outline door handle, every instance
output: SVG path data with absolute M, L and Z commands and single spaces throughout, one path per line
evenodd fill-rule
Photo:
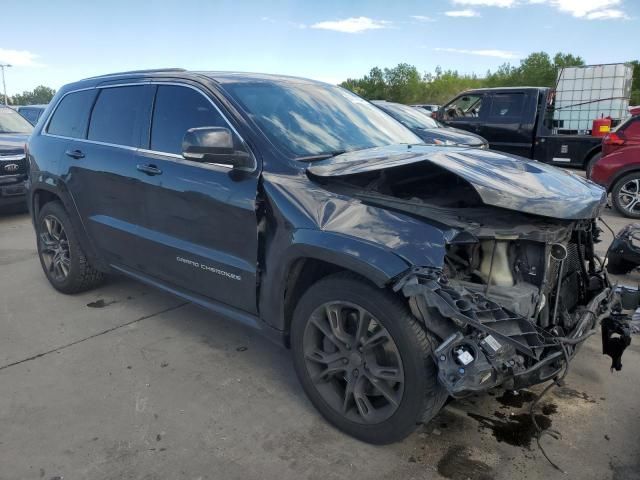
M 162 170 L 151 164 L 138 164 L 137 166 L 137 170 L 138 170 L 149 175 L 158 175 L 162 174 Z
M 77 150 L 68 150 L 64 153 L 68 156 L 75 159 L 81 159 L 85 157 L 85 155 L 81 150 L 75 149 Z

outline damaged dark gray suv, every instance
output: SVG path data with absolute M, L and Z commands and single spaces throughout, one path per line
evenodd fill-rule
M 438 412 L 448 395 L 461 396 L 499 386 L 519 388 L 554 378 L 573 357 L 577 347 L 609 313 L 615 298 L 593 246 L 599 231 L 595 220 L 607 199 L 603 189 L 577 176 L 537 162 L 482 149 L 424 146 L 418 137 L 370 103 L 341 88 L 305 79 L 255 74 L 195 72 L 174 69 L 132 72 L 96 77 L 65 86 L 57 94 L 28 143 L 29 198 L 43 271 L 55 289 L 70 294 L 97 286 L 106 272 L 120 272 L 263 331 L 292 349 L 295 368 L 306 393 L 323 416 L 340 429 L 370 443 L 388 443 L 401 439 Z

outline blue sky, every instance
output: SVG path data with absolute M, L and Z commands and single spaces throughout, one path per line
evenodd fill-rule
M 568 52 L 580 55 L 589 63 L 610 63 L 640 58 L 640 0 L 441 0 L 349 1 L 345 0 L 299 1 L 110 0 L 101 2 L 61 0 L 2 0 L 3 23 L 0 35 L 0 62 L 14 64 L 7 72 L 7 92 L 13 94 L 42 84 L 57 88 L 68 82 L 93 75 L 131 69 L 177 66 L 191 69 L 236 70 L 297 75 L 336 83 L 349 77 L 363 76 L 372 66 L 391 67 L 403 61 L 416 65 L 420 71 L 432 71 L 437 66 L 482 74 L 507 61 L 515 64 L 532 51 Z

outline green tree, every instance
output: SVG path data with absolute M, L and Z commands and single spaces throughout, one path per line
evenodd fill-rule
M 442 104 L 464 90 L 485 87 L 524 86 L 538 86 L 555 87 L 558 75 L 562 68 L 586 65 L 581 57 L 571 54 L 559 52 L 552 57 L 544 52 L 534 52 L 524 59 L 516 66 L 506 63 L 500 66 L 495 72 L 488 71 L 483 79 L 475 75 L 461 74 L 454 70 L 444 70 L 439 66 L 431 73 L 426 73 L 421 76 L 415 66 L 402 63 L 393 68 L 382 69 L 375 67 L 366 75 L 360 79 L 349 79 L 340 85 L 368 99 L 382 99 L 404 103 L 435 103 Z M 631 104 L 640 106 L 640 62 L 633 60 L 634 72 L 632 87 Z
M 630 104 L 634 106 L 640 105 L 640 61 L 637 60 L 629 62 L 634 68 L 633 73 L 633 77 L 631 90 L 631 97 Z
M 452 70 L 442 71 L 441 67 L 437 67 L 435 71 L 435 75 L 428 74 L 424 76 L 425 86 L 425 94 L 419 103 L 431 103 L 442 104 L 454 96 L 462 91 L 483 86 L 483 81 L 474 75 L 461 75 L 458 71 Z
M 384 73 L 379 67 L 375 67 L 366 75 L 360 79 L 348 79 L 340 84 L 342 87 L 346 88 L 363 97 L 371 100 L 374 99 L 386 99 L 386 84 L 384 78 Z
M 384 70 L 384 81 L 386 88 L 387 99 L 401 103 L 414 103 L 419 101 L 423 95 L 423 91 L 424 87 L 421 76 L 416 67 L 406 63 L 402 63 L 393 68 Z
M 56 92 L 55 90 L 45 86 L 41 85 L 30 91 L 25 91 L 21 94 L 12 95 L 10 102 L 15 105 L 23 105 L 46 104 L 50 102 Z

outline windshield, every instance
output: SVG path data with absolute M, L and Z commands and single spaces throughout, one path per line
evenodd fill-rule
M 335 86 L 303 83 L 291 83 L 250 82 L 222 85 L 225 89 L 241 105 L 273 143 L 289 152 L 295 157 L 307 157 L 326 154 L 333 154 L 395 144 L 417 144 L 423 142 L 402 125 L 366 101 L 344 89 Z
M 33 129 L 32 125 L 27 122 L 22 116 L 10 108 L 6 107 L 0 107 L 0 133 L 4 134 L 11 133 L 30 134 Z
M 426 113 L 417 108 L 395 103 L 386 103 L 381 102 L 376 104 L 377 105 L 406 126 L 413 129 L 422 129 L 439 128 L 438 123 Z

